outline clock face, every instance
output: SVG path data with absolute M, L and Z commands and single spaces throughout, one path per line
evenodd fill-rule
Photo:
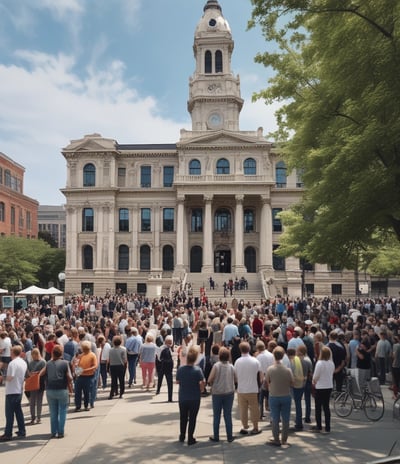
M 208 123 L 209 127 L 213 129 L 220 128 L 222 125 L 223 119 L 221 114 L 217 112 L 212 112 L 214 113 L 211 113 L 208 119 Z

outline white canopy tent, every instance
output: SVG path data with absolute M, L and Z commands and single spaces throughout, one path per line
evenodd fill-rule
M 8 293 L 8 290 L 0 288 L 0 294 L 4 294 Z
M 48 294 L 48 289 L 44 289 L 33 285 L 17 292 L 17 295 L 43 295 Z
M 47 288 L 46 295 L 60 295 L 64 293 L 60 290 L 54 287 L 50 287 L 48 290 Z

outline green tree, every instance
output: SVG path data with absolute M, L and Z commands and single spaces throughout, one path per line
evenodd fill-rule
M 38 238 L 45 241 L 46 242 L 53 248 L 57 248 L 58 245 L 56 241 L 52 236 L 49 231 L 39 231 L 38 234 Z
M 62 271 L 65 267 L 65 250 L 52 249 L 49 244 L 42 240 L 27 239 L 12 236 L 0 238 L 0 285 L 6 288 L 10 291 L 17 291 L 21 288 L 34 284 L 38 284 L 47 285 L 49 280 L 57 281 L 58 272 Z
M 300 203 L 280 216 L 285 226 L 279 253 L 303 256 L 314 262 L 340 263 L 352 268 L 360 250 L 364 250 L 373 242 L 377 231 L 392 231 L 400 240 L 400 87 L 398 83 L 400 72 L 400 2 L 389 0 L 277 0 L 251 0 L 254 7 L 250 28 L 258 23 L 274 51 L 258 54 L 255 60 L 276 70 L 267 87 L 254 96 L 268 102 L 279 101 L 283 104 L 277 113 L 279 129 L 274 135 L 280 146 L 288 167 L 303 170 L 305 193 Z

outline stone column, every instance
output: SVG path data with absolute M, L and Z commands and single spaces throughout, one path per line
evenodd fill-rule
M 243 236 L 244 232 L 244 222 L 243 207 L 244 195 L 240 194 L 235 196 L 236 203 L 235 220 L 235 260 L 234 269 L 235 273 L 239 274 L 243 274 L 246 270 L 244 264 Z
M 101 270 L 106 267 L 104 261 L 103 257 L 104 243 L 105 230 L 104 225 L 104 220 L 103 216 L 104 214 L 104 207 L 98 207 L 95 211 L 95 216 L 97 216 L 97 240 L 96 259 L 95 266 L 97 271 Z
M 83 210 L 74 207 L 68 206 L 66 209 L 67 214 L 66 217 L 67 240 L 66 249 L 67 247 L 66 260 L 66 271 L 71 269 L 76 270 L 78 267 L 78 217 L 79 211 Z
M 177 200 L 177 205 L 176 240 L 176 265 L 175 267 L 176 271 L 183 271 L 184 267 L 184 232 L 185 226 L 184 228 L 185 214 L 185 204 L 184 206 L 185 196 L 183 195 L 178 195 Z
M 138 271 L 138 226 L 140 221 L 139 214 L 139 208 L 135 205 L 131 210 L 130 215 L 131 213 L 131 219 L 130 221 L 132 225 L 132 244 L 130 264 L 130 270 L 134 271 L 134 272 Z
M 213 231 L 212 210 L 212 206 L 213 194 L 208 194 L 204 195 L 205 209 L 205 217 L 203 231 L 203 261 L 202 272 L 209 274 L 214 272 L 213 259 Z
M 153 251 L 153 255 L 151 261 L 152 266 L 152 270 L 159 272 L 161 271 L 160 256 L 160 238 L 161 224 L 162 220 L 161 217 L 164 209 L 156 204 L 153 204 L 154 223 L 153 242 L 154 246 Z
M 259 250 L 260 248 L 259 266 L 260 270 L 273 270 L 272 261 L 272 214 L 271 203 L 269 195 L 261 195 L 261 220 L 259 236 Z

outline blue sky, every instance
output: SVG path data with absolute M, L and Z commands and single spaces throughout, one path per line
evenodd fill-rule
M 191 129 L 191 122 L 186 108 L 188 93 L 188 81 L 195 68 L 192 46 L 195 28 L 202 15 L 206 0 L 0 0 L 0 151 L 8 155 L 26 168 L 24 193 L 44 204 L 61 204 L 66 202 L 59 190 L 65 186 L 66 170 L 61 151 L 70 141 L 95 132 L 123 143 L 147 143 L 178 142 L 180 128 Z M 251 94 L 266 86 L 269 71 L 259 64 L 254 63 L 254 56 L 268 47 L 259 30 L 245 31 L 252 9 L 250 0 L 219 0 L 223 13 L 230 25 L 235 43 L 232 61 L 233 72 L 240 75 L 242 96 L 246 100 L 241 115 L 241 130 L 255 130 L 261 125 L 266 133 L 275 129 L 274 109 L 261 102 L 251 103 Z

